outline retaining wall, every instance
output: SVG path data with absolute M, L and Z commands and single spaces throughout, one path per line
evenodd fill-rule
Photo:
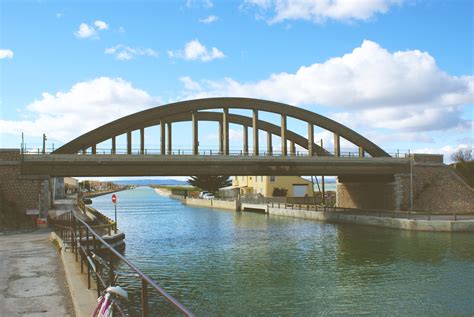
M 187 197 L 183 202 L 185 205 L 201 207 L 214 208 L 229 210 L 235 211 L 238 210 L 238 204 L 236 200 L 232 200 L 230 201 L 213 199 L 211 200 L 192 198 Z
M 282 209 L 269 207 L 267 212 L 272 215 L 301 218 L 334 223 L 348 223 L 381 227 L 397 229 L 419 231 L 458 232 L 474 232 L 474 220 L 460 220 L 456 221 L 442 220 L 424 220 L 402 219 L 383 217 L 356 215 L 349 215 L 340 213 L 320 212 L 301 210 Z

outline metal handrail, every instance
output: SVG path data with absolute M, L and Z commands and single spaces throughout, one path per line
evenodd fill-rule
M 194 314 L 190 311 L 182 304 L 176 299 L 169 294 L 162 288 L 158 285 L 131 262 L 123 256 L 109 244 L 98 234 L 84 221 L 72 213 L 73 219 L 83 225 L 93 236 L 96 239 L 103 245 L 119 259 L 125 263 L 134 271 L 139 275 L 142 281 L 142 289 L 148 284 L 151 286 L 161 295 L 176 308 L 180 311 L 186 316 L 194 316 Z M 147 284 L 143 284 L 145 282 Z
M 167 150 L 162 154 L 161 149 L 149 148 L 144 149 L 143 152 L 139 149 L 133 148 L 130 154 L 135 155 L 175 155 L 179 156 L 194 155 L 193 149 L 187 148 Z M 229 154 L 225 154 L 217 149 L 200 148 L 197 155 L 205 155 L 214 156 L 218 155 L 237 156 L 254 156 L 254 152 L 252 150 L 246 151 L 242 149 L 238 150 L 229 150 Z M 283 155 L 282 151 L 275 150 L 269 151 L 265 148 L 259 149 L 258 156 L 281 156 L 292 157 L 309 156 L 308 150 L 304 149 L 300 149 L 294 152 L 288 151 L 286 155 Z M 83 154 L 82 152 L 78 153 L 80 155 L 128 155 L 128 150 L 124 148 L 116 149 L 114 153 L 110 148 L 97 148 L 94 154 L 88 151 Z M 353 158 L 372 157 L 367 153 L 361 156 L 361 153 L 357 151 L 341 151 L 339 157 Z M 44 153 L 35 148 L 36 149 L 24 149 L 22 153 L 24 155 L 36 155 L 41 156 L 51 154 L 54 149 L 46 149 Z M 411 151 L 401 151 L 397 150 L 397 151 L 387 153 L 393 158 L 400 158 L 404 159 L 408 157 Z M 332 152 L 328 151 L 329 154 L 324 156 L 333 156 Z

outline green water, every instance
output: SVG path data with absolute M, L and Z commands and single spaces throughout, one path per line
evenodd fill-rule
M 253 213 L 241 213 L 183 206 L 178 201 L 157 195 L 153 189 L 144 187 L 118 193 L 119 227 L 126 233 L 127 257 L 197 315 L 352 315 L 356 314 L 375 315 L 474 315 L 474 234 L 429 233 L 402 231 L 350 225 L 327 224 L 301 219 L 271 216 Z M 108 215 L 114 215 L 109 195 L 93 198 L 93 206 Z M 126 278 L 120 282 L 132 295 L 132 300 L 139 301 L 139 282 Z M 176 315 L 170 307 L 161 304 L 154 295 L 153 314 Z

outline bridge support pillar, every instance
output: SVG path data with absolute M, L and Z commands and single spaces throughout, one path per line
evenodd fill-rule
M 199 149 L 198 151 L 199 146 L 198 135 L 198 125 L 197 114 L 196 112 L 192 112 L 192 130 L 193 148 L 193 155 L 198 155 Z
M 167 154 L 170 155 L 172 154 L 172 122 L 168 122 L 167 125 Z
M 223 149 L 223 124 L 222 120 L 220 121 L 219 122 L 219 155 L 222 155 L 224 150 Z
M 314 136 L 314 127 L 312 123 L 308 123 L 308 156 L 313 156 L 313 152 Z
M 359 157 L 365 157 L 365 152 L 363 148 L 361 147 L 359 147 Z
M 96 145 L 92 145 L 91 150 L 92 154 L 96 154 Z
M 132 133 L 131 131 L 127 131 L 127 154 L 132 154 Z
M 290 141 L 290 156 L 295 156 L 296 154 L 296 147 L 294 142 L 292 141 Z
M 272 134 L 269 132 L 267 132 L 267 155 L 271 156 L 272 154 L 273 149 L 272 142 Z
M 253 154 L 254 156 L 258 156 L 259 154 L 259 142 L 258 125 L 257 127 L 258 119 L 258 110 L 254 109 L 253 110 L 252 124 L 253 130 Z
M 340 157 L 341 153 L 340 148 L 340 135 L 336 133 L 334 133 L 334 156 L 336 157 Z
M 229 131 L 228 112 L 228 108 L 224 108 L 223 111 L 223 141 L 224 155 L 229 155 Z
M 145 151 L 145 147 L 144 142 L 145 144 L 144 128 L 140 128 L 140 154 L 143 155 L 144 155 Z
M 112 154 L 116 154 L 116 138 L 114 135 L 111 139 L 112 143 L 112 147 L 111 152 Z
M 160 155 L 164 155 L 165 153 L 165 133 L 166 135 L 165 128 L 165 123 L 162 119 L 160 122 Z
M 243 153 L 244 155 L 248 155 L 249 151 L 248 144 L 248 127 L 244 125 L 243 126 Z
M 287 154 L 287 143 L 286 130 L 287 120 L 286 115 L 281 114 L 281 148 L 282 156 L 286 156 Z

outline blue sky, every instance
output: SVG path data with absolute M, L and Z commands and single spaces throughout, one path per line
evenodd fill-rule
M 0 0 L 0 147 L 19 147 L 23 130 L 28 147 L 40 147 L 42 133 L 48 134 L 48 144 L 57 147 L 87 131 L 127 114 L 174 101 L 214 96 L 242 96 L 273 100 L 305 108 L 337 120 L 369 138 L 391 153 L 396 149 L 445 154 L 445 161 L 453 151 L 473 144 L 473 111 L 474 97 L 473 52 L 474 7 L 472 1 L 384 1 L 380 0 L 338 1 L 327 0 L 317 1 L 260 0 L 246 1 L 16 1 Z M 190 125 L 182 123 L 174 128 L 173 140 L 178 148 L 191 148 Z M 200 143 L 209 149 L 217 146 L 217 125 L 205 124 L 200 132 Z M 147 147 L 158 148 L 158 127 L 146 130 Z M 241 129 L 231 125 L 231 145 L 235 150 L 241 147 Z M 289 128 L 305 136 L 307 127 L 296 121 L 289 121 Z M 316 130 L 315 140 L 322 138 L 330 147 L 331 133 Z M 278 117 L 263 115 L 265 119 L 278 123 Z M 123 146 L 126 138 L 120 137 L 118 146 Z M 343 146 L 350 151 L 351 145 L 343 142 Z

